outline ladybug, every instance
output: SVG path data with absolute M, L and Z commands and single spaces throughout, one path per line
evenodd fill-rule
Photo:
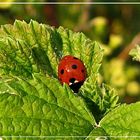
M 59 64 L 58 67 L 58 77 L 60 81 L 62 84 L 65 83 L 69 85 L 72 90 L 76 93 L 77 93 L 79 89 L 84 82 L 86 78 L 87 74 L 86 69 L 82 61 L 79 59 L 73 56 L 69 55 L 65 56 L 61 59 Z

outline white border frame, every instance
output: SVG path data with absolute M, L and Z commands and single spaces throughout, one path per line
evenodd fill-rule
M 0 2 L 0 5 L 4 5 L 8 4 L 15 5 L 27 5 L 25 4 L 34 5 L 42 5 L 46 4 L 51 5 L 76 5 L 74 4 L 79 5 L 89 5 L 87 4 L 96 5 L 140 5 L 140 2 Z M 43 139 L 47 138 L 51 139 L 49 138 L 67 138 L 65 137 L 70 138 L 97 138 L 94 140 L 98 140 L 100 138 L 105 138 L 103 139 L 110 138 L 125 138 L 123 139 L 132 138 L 139 138 L 140 140 L 140 136 L 0 136 L 0 140 L 3 140 L 3 138 L 37 138 L 35 139 L 39 138 L 43 138 Z
M 48 4 L 55 5 L 53 4 L 58 5 L 73 5 L 77 4 L 84 5 L 88 4 L 95 5 L 139 5 L 140 3 L 140 2 L 0 2 L 0 4 L 4 4 L 2 5 L 9 4 L 22 5 L 31 4 L 36 5 L 40 4 L 41 5 Z

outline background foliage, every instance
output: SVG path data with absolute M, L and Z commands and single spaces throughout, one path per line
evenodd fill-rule
M 0 5 L 0 24 L 13 23 L 15 19 L 24 20 L 28 22 L 32 19 L 36 20 L 39 22 L 48 24 L 52 25 L 56 27 L 62 26 L 76 31 L 84 32 L 90 39 L 99 41 L 104 50 L 104 56 L 102 68 L 99 78 L 99 83 L 103 82 L 107 83 L 118 90 L 119 96 L 121 97 L 122 101 L 128 103 L 135 102 L 140 99 L 140 63 L 131 59 L 133 58 L 129 56 L 129 51 L 134 48 L 136 44 L 140 44 L 140 20 L 139 16 L 140 10 L 140 5 L 28 5 L 30 4 L 24 5 L 12 5 Z M 35 0 L 25 0 L 31 2 Z M 39 1 L 45 1 L 41 0 Z

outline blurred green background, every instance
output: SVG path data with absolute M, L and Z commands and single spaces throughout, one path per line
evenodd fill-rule
M 12 25 L 15 19 L 24 20 L 28 22 L 32 19 L 36 20 L 41 23 L 49 24 L 56 27 L 62 26 L 76 31 L 84 32 L 90 39 L 99 41 L 104 50 L 104 57 L 102 66 L 99 77 L 99 83 L 103 82 L 107 83 L 113 87 L 117 90 L 122 102 L 131 103 L 140 100 L 140 63 L 132 60 L 132 59 L 129 55 L 129 51 L 134 48 L 136 44 L 140 44 L 140 5 L 129 5 L 125 4 L 121 5 L 86 5 L 74 4 L 68 5 L 64 4 L 58 5 L 47 5 L 36 4 L 38 5 L 28 4 L 24 5 L 8 4 L 6 5 L 0 4 L 0 25 L 10 23 Z M 0 0 L 0 2 L 9 2 L 14 0 Z M 35 0 L 27 0 L 23 2 L 35 2 Z M 38 0 L 38 1 L 43 2 L 46 0 Z M 89 1 L 82 1 L 84 2 L 90 2 Z M 56 2 L 62 2 L 61 0 Z M 19 2 L 18 1 L 13 2 Z

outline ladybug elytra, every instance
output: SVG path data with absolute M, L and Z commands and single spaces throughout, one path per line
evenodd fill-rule
M 86 78 L 86 69 L 82 61 L 79 59 L 73 56 L 69 55 L 65 56 L 61 59 L 61 60 L 58 67 L 58 77 L 60 81 L 63 84 L 64 83 L 68 84 L 73 91 L 77 93 L 79 89 L 84 82 Z

